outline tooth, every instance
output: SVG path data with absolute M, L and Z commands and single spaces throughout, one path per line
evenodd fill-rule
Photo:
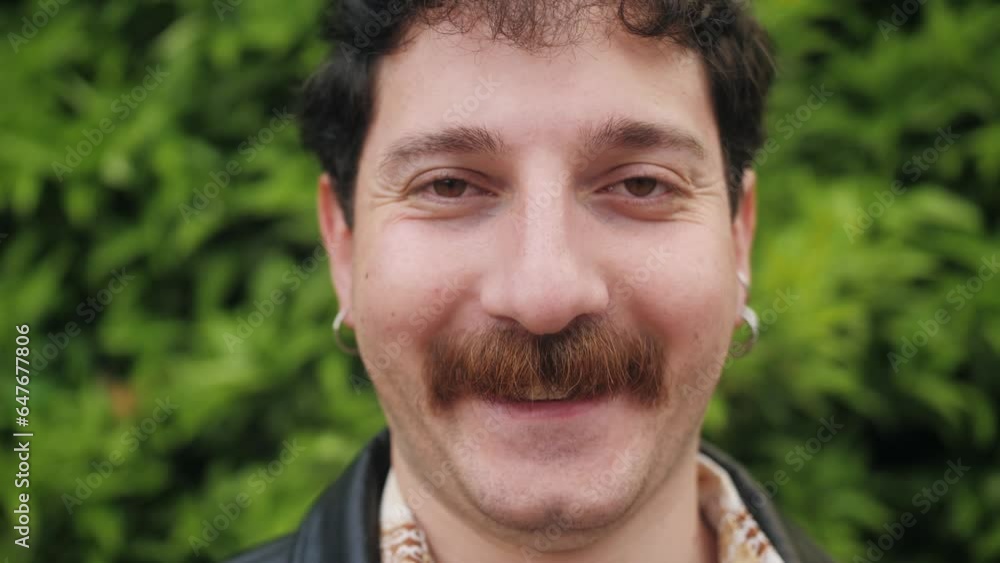
M 528 394 L 528 400 L 532 401 L 551 400 L 561 400 L 568 396 L 569 393 L 565 391 L 555 391 L 544 388 L 532 388 Z

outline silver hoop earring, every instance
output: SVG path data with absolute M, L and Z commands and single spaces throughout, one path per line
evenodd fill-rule
M 745 306 L 741 314 L 744 321 L 750 329 L 751 333 L 750 338 L 731 347 L 731 353 L 733 357 L 740 358 L 748 354 L 753 348 L 759 337 L 759 318 L 755 311 L 750 306 Z
M 350 355 L 353 355 L 357 353 L 357 349 L 345 345 L 342 341 L 339 334 L 342 323 L 348 312 L 349 308 L 344 308 L 339 310 L 332 324 L 333 334 L 335 343 L 341 350 Z
M 737 277 L 739 282 L 743 287 L 745 291 L 749 292 L 749 282 L 746 276 L 743 272 L 737 272 Z
M 750 352 L 759 338 L 759 318 L 755 311 L 749 306 L 744 306 L 741 315 L 746 325 L 750 328 L 751 334 L 748 340 L 732 345 L 730 350 L 733 357 L 739 358 L 744 356 Z M 749 292 L 749 283 L 744 273 L 738 271 L 737 276 L 738 280 L 746 292 Z

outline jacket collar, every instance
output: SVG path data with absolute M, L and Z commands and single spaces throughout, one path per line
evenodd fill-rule
M 382 490 L 390 465 L 389 435 L 387 429 L 382 431 L 369 442 L 336 482 L 326 490 L 310 511 L 297 533 L 289 560 L 292 563 L 322 563 L 335 561 L 345 563 L 378 563 L 380 559 L 379 543 L 380 537 L 379 510 Z
M 328 488 L 310 510 L 294 538 L 289 561 L 293 563 L 323 563 L 333 561 L 345 563 L 378 563 L 380 559 L 380 536 L 379 511 L 382 490 L 390 465 L 388 430 L 383 430 L 369 442 L 354 461 L 335 483 Z M 715 461 L 727 471 L 749 510 L 786 563 L 807 563 L 828 561 L 827 557 L 819 551 L 797 530 L 787 528 L 765 493 L 742 467 L 713 445 L 702 442 L 700 450 Z M 805 552 L 806 558 L 800 555 L 800 550 Z

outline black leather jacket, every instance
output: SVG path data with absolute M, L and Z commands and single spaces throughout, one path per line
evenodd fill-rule
M 383 485 L 390 465 L 388 431 L 383 431 L 368 443 L 349 468 L 318 498 L 297 531 L 230 559 L 227 563 L 378 563 L 380 559 L 379 510 Z M 831 559 L 821 551 L 797 528 L 782 520 L 763 491 L 742 467 L 716 448 L 703 442 L 700 449 L 727 470 L 750 511 L 786 563 L 832 563 Z

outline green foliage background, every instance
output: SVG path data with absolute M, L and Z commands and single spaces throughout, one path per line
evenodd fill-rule
M 296 126 L 289 125 L 252 151 L 276 110 L 293 109 L 296 88 L 326 52 L 318 37 L 321 0 L 215 4 L 202 0 L 85 2 L 69 0 L 29 39 L 24 25 L 44 7 L 28 0 L 0 7 L 0 147 L 0 295 L 3 303 L 2 358 L 13 358 L 14 325 L 30 323 L 35 363 L 31 382 L 33 561 L 93 563 L 214 560 L 293 528 L 312 500 L 384 423 L 376 399 L 363 382 L 361 365 L 333 348 L 329 326 L 336 310 L 325 262 L 307 273 L 318 240 L 313 197 L 318 164 L 298 146 Z M 771 102 L 769 126 L 777 147 L 759 157 L 759 236 L 755 249 L 753 303 L 767 324 L 756 351 L 728 368 L 709 411 L 704 434 L 743 460 L 783 507 L 841 561 L 852 561 L 907 511 L 917 519 L 884 557 L 885 561 L 1000 561 L 1000 452 L 996 446 L 1000 390 L 1000 277 L 975 284 L 981 261 L 1000 252 L 1000 123 L 998 119 L 1000 7 L 995 2 L 930 0 L 902 19 L 917 3 L 773 0 L 757 2 L 756 11 L 777 40 L 781 70 Z M 3 518 L 1 554 L 17 562 L 32 558 L 13 545 L 13 369 L 3 389 Z M 193 555 L 189 540 L 241 492 L 252 502 L 200 555 Z M 950 460 L 972 468 L 923 514 L 913 496 L 943 477 Z M 276 290 L 286 298 L 238 345 L 226 339 Z M 70 172 L 56 168 L 106 118 L 114 126 Z M 932 147 L 942 127 L 959 137 L 915 178 L 912 159 Z M 278 458 L 287 439 L 305 448 L 271 483 L 253 477 Z M 803 464 L 798 453 L 831 417 L 845 428 Z M 198 194 L 233 160 L 241 170 L 199 211 Z M 167 75 L 132 108 L 123 100 L 157 64 Z M 69 514 L 64 501 L 89 477 L 98 484 Z M 895 371 L 888 355 L 907 351 L 905 339 L 924 343 Z M 928 339 L 918 335 L 941 308 L 949 317 Z M 807 109 L 811 86 L 833 92 L 818 109 Z M 106 293 L 120 270 L 134 277 L 120 293 Z M 157 399 L 178 405 L 166 419 L 155 422 Z M 887 207 L 874 206 L 896 180 L 902 187 Z M 781 312 L 773 307 L 783 290 L 795 300 Z M 111 458 L 122 462 L 103 478 L 97 471 Z M 100 312 L 86 300 L 113 296 Z M 145 422 L 141 440 L 122 436 Z M 956 286 L 966 286 L 971 298 L 956 298 Z

